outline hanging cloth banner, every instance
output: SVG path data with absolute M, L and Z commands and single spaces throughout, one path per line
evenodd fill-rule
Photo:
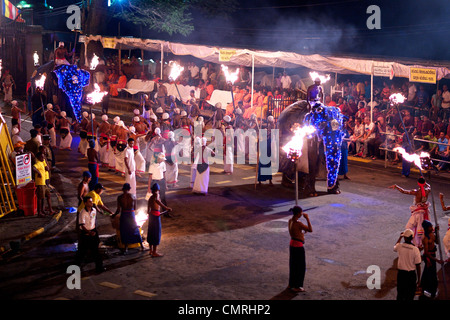
M 20 15 L 19 9 L 12 4 L 12 3 L 7 0 L 1 0 L 2 2 L 2 15 L 12 20 L 17 20 L 15 21 L 24 23 L 26 21 L 22 19 Z

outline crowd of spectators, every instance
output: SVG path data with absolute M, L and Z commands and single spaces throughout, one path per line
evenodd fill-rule
M 334 95 L 326 97 L 326 104 L 338 107 L 344 115 L 348 117 L 347 128 L 351 134 L 348 154 L 356 156 L 375 159 L 384 157 L 386 151 L 389 160 L 394 164 L 401 160 L 401 155 L 392 151 L 395 147 L 401 147 L 410 153 L 428 152 L 432 159 L 436 159 L 434 163 L 440 171 L 448 170 L 449 166 L 445 161 L 449 162 L 450 156 L 448 141 L 450 134 L 449 116 L 450 100 L 450 93 L 446 84 L 433 93 L 429 92 L 425 86 L 406 81 L 399 86 L 385 82 L 379 87 L 374 86 L 373 95 L 373 100 L 371 100 L 371 90 L 369 81 L 353 82 L 348 80 L 336 86 L 339 92 Z M 396 105 L 391 103 L 389 97 L 393 94 L 400 94 L 406 99 L 403 103 Z

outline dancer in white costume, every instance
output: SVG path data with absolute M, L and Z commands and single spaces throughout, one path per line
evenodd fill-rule
M 234 129 L 231 123 L 231 118 L 228 114 L 224 118 L 225 125 L 223 135 L 224 133 L 225 141 L 225 146 L 226 153 L 225 151 L 224 172 L 225 174 L 230 175 L 233 173 L 234 151 Z
M 204 136 L 201 140 L 202 145 L 201 150 L 196 156 L 196 158 L 193 163 L 196 164 L 196 171 L 194 183 L 192 191 L 193 193 L 203 195 L 207 195 L 209 186 L 210 171 L 208 159 L 210 155 L 214 156 L 215 154 L 213 150 L 206 146 L 207 140 Z
M 82 114 L 82 119 L 80 122 L 80 139 L 78 147 L 78 152 L 79 152 L 85 157 L 87 152 L 88 146 L 87 134 L 89 122 L 88 116 L 89 118 L 89 116 L 88 112 L 84 111 Z

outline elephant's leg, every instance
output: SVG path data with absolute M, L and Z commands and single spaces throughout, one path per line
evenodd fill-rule
M 327 174 L 327 188 L 329 193 L 339 193 L 338 182 L 338 175 L 341 156 L 341 146 L 342 140 L 340 131 L 333 131 L 333 132 L 325 136 L 323 140 L 325 149 L 326 160 Z

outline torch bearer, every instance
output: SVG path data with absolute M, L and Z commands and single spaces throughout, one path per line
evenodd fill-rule
M 228 67 L 224 65 L 221 65 L 222 70 L 225 76 L 227 84 L 229 81 L 231 84 L 231 94 L 232 98 L 233 110 L 235 109 L 234 97 L 233 92 L 233 86 L 236 81 L 237 81 L 239 73 L 239 68 L 236 69 L 234 73 L 229 72 Z
M 295 198 L 295 204 L 298 205 L 298 174 L 296 168 L 296 162 L 302 154 L 303 142 L 305 137 L 312 134 L 317 130 L 312 126 L 306 126 L 301 128 L 299 124 L 295 124 L 293 131 L 295 135 L 291 139 L 282 149 L 286 152 L 288 159 L 294 162 L 295 180 L 295 187 L 296 191 Z
M 94 105 L 101 102 L 103 99 L 108 93 L 109 92 L 101 91 L 100 92 L 100 88 L 98 84 L 96 82 L 94 85 L 95 90 L 86 96 L 87 100 L 91 105 L 90 104 L 91 121 L 92 131 L 92 135 L 95 136 L 93 131 L 94 131 L 93 121 L 92 112 L 92 105 Z
M 179 65 L 174 61 L 170 61 L 168 65 L 172 68 L 171 69 L 169 76 L 169 80 L 174 81 L 176 89 L 179 95 L 181 103 L 183 101 L 180 93 L 176 83 L 176 80 L 183 71 L 184 69 L 185 68 Z

